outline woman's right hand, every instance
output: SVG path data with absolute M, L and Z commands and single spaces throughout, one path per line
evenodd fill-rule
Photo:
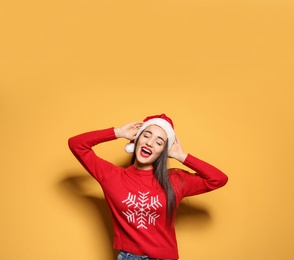
M 133 123 L 129 123 L 118 128 L 115 128 L 114 131 L 117 138 L 125 138 L 129 140 L 134 140 L 139 129 L 142 127 L 143 123 L 144 122 L 131 122 Z

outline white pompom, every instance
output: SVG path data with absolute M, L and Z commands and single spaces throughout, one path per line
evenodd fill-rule
M 134 143 L 128 143 L 125 147 L 125 151 L 128 153 L 133 153 L 134 151 L 134 147 L 135 147 Z

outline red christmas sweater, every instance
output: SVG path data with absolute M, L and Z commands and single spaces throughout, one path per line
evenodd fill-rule
M 153 170 L 141 170 L 137 169 L 132 165 L 126 168 L 119 167 L 97 156 L 91 148 L 100 143 L 116 139 L 114 128 L 94 131 L 78 135 L 69 139 L 69 147 L 78 160 L 85 168 L 100 184 L 103 190 L 105 198 L 111 212 L 114 232 L 114 248 L 132 253 L 138 255 L 147 255 L 152 258 L 171 259 L 178 259 L 178 251 L 174 223 L 171 227 L 167 225 L 166 204 L 166 198 L 163 190 L 158 183 L 153 174 Z M 169 169 L 170 179 L 176 195 L 177 206 L 184 197 L 191 196 L 211 191 L 221 187 L 226 184 L 228 178 L 223 172 L 211 165 L 189 154 L 183 164 L 193 170 L 194 174 L 178 169 Z

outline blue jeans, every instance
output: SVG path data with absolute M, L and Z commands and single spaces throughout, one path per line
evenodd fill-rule
M 150 258 L 147 256 L 141 256 L 132 254 L 124 251 L 120 251 L 119 255 L 118 256 L 117 260 L 160 260 L 156 258 Z

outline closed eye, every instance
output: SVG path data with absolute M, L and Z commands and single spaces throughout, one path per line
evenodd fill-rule
M 160 146 L 164 144 L 161 142 L 155 142 Z
M 157 136 L 158 140 L 156 143 L 159 145 L 163 145 L 166 141 L 160 136 Z M 146 138 L 150 138 L 152 134 L 152 132 L 147 130 L 145 131 L 143 136 Z

